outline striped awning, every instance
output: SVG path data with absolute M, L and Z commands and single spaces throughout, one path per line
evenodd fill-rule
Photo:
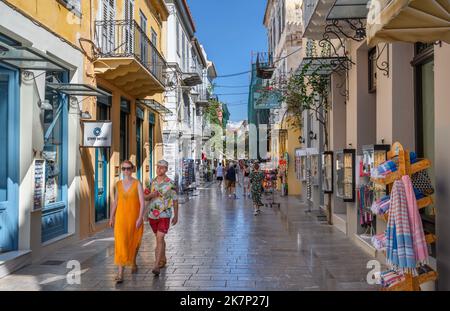
M 374 46 L 381 42 L 417 42 L 430 43 L 438 41 L 442 41 L 450 43 L 450 0 L 373 0 L 367 18 L 367 41 L 369 46 Z

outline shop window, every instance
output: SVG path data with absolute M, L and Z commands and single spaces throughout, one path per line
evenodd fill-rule
M 62 195 L 61 191 L 62 183 L 62 169 L 64 141 L 63 133 L 64 123 L 64 115 L 67 114 L 67 100 L 66 96 L 59 93 L 50 92 L 48 88 L 46 91 L 45 98 L 49 105 L 47 105 L 48 109 L 41 110 L 41 120 L 44 132 L 44 146 L 42 155 L 45 160 L 45 205 L 47 205 L 61 201 L 62 201 Z M 63 78 L 64 77 L 60 76 L 56 78 L 62 82 Z
M 429 44 L 417 43 L 415 47 L 416 55 L 413 61 L 415 68 L 415 76 L 416 84 L 415 101 L 416 105 L 415 114 L 416 142 L 416 150 L 419 158 L 428 158 L 433 164 L 435 157 L 435 126 L 434 122 L 435 118 L 434 105 L 434 48 L 433 44 Z M 431 233 L 435 234 L 435 210 L 434 206 L 430 206 L 421 210 L 421 214 L 425 231 Z M 435 172 L 433 166 L 427 170 L 432 185 L 436 185 Z M 432 248 L 431 256 L 435 258 L 435 246 L 433 243 Z
M 368 53 L 368 71 L 369 77 L 368 81 L 369 81 L 368 89 L 370 93 L 371 93 L 376 91 L 376 86 L 377 81 L 376 70 L 377 69 L 376 64 L 376 48 L 372 48 Z

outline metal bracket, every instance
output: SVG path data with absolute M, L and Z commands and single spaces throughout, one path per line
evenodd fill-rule
M 376 47 L 375 65 L 378 69 L 384 72 L 383 75 L 387 77 L 389 77 L 390 65 L 390 45 L 386 42 L 381 49 L 381 51 L 378 44 Z M 383 53 L 386 48 L 386 60 L 382 62 L 379 64 L 380 57 Z

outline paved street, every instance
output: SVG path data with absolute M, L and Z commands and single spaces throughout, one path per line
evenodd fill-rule
M 144 239 L 138 259 L 139 269 L 137 275 L 130 275 L 130 269 L 126 271 L 125 283 L 116 286 L 113 280 L 116 270 L 113 264 L 113 246 L 112 231 L 108 230 L 96 236 L 50 254 L 39 263 L 24 268 L 0 280 L 0 290 L 121 290 L 361 290 L 376 289 L 366 284 L 366 263 L 370 258 L 338 230 L 320 222 L 316 218 L 304 212 L 306 208 L 297 198 L 277 198 L 282 204 L 280 209 L 264 207 L 260 216 L 253 216 L 250 199 L 243 199 L 239 192 L 237 200 L 229 199 L 214 187 L 200 189 L 199 194 L 180 206 L 180 223 L 170 230 L 167 240 L 168 266 L 157 279 L 151 272 L 153 260 L 154 238 L 147 223 Z M 70 260 L 78 260 L 81 264 L 81 285 L 68 285 L 66 279 L 66 263 Z

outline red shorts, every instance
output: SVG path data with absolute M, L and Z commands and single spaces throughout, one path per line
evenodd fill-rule
M 149 218 L 149 223 L 152 229 L 155 234 L 159 231 L 160 232 L 167 234 L 170 226 L 170 218 L 166 218 L 154 219 Z

